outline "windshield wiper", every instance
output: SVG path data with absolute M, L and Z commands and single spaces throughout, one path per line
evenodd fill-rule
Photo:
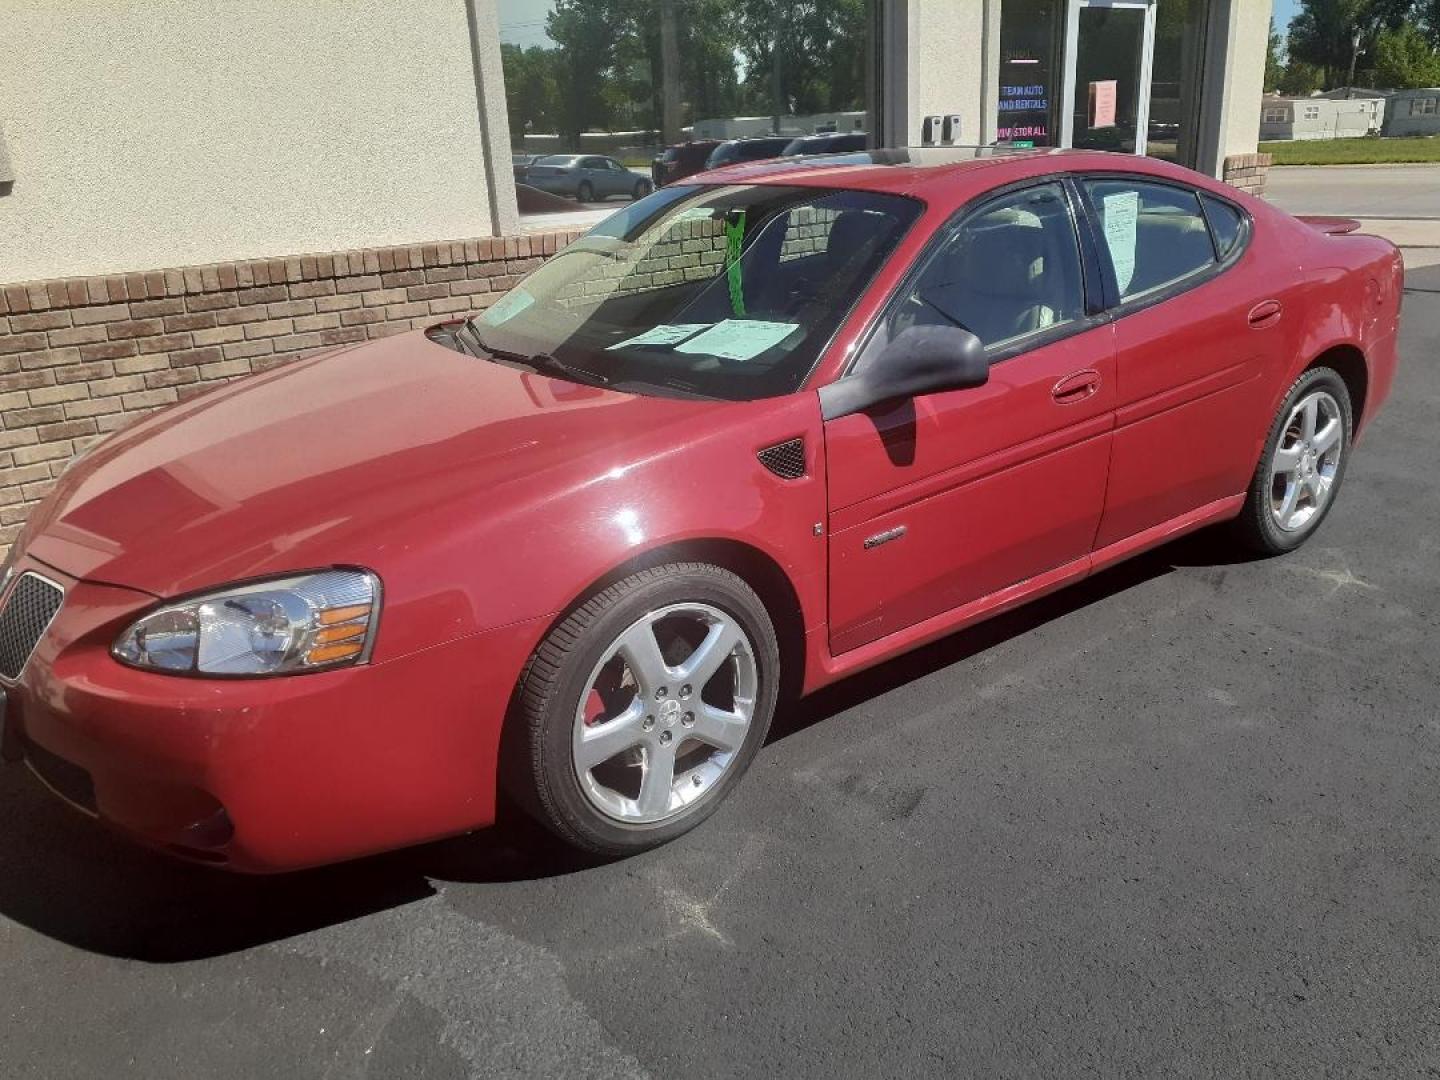
M 485 343 L 474 331 L 471 325 L 467 323 L 474 343 L 484 352 L 498 358 L 527 366 L 539 373 L 556 375 L 590 385 L 607 386 L 612 382 L 608 377 L 599 373 L 572 365 L 545 351 L 533 354 L 496 348 Z

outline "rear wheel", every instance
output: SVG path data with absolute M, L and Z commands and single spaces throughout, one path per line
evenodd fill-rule
M 582 181 L 578 187 L 577 192 L 577 201 L 582 202 L 593 202 L 595 197 L 594 194 L 594 189 L 591 183 L 587 181 Z
M 650 194 L 654 188 L 650 180 L 641 179 L 636 183 L 632 193 L 632 198 L 636 200 L 640 199 Z
M 1291 388 L 1276 417 L 1236 526 L 1242 543 L 1261 554 L 1277 554 L 1295 549 L 1313 534 L 1331 508 L 1344 477 L 1353 430 L 1351 403 L 1344 380 L 1331 368 L 1319 367 L 1306 371 Z
M 553 631 L 537 651 L 522 683 L 519 716 L 522 759 L 509 780 L 519 801 L 561 838 L 583 850 L 606 855 L 624 855 L 664 843 L 698 825 L 734 787 L 763 743 L 778 697 L 779 656 L 774 629 L 763 603 L 740 577 L 709 564 L 683 563 L 641 571 L 596 594 Z

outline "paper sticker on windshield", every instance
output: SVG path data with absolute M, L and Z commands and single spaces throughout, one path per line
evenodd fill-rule
M 640 334 L 608 346 L 606 351 L 641 345 L 674 345 L 709 327 L 710 323 L 698 324 L 662 324 Z
M 742 361 L 749 360 L 781 342 L 800 329 L 799 324 L 756 320 L 727 319 L 716 324 L 708 330 L 676 346 L 674 352 L 712 355 L 724 359 Z
M 536 303 L 534 297 L 522 289 L 515 289 L 498 300 L 482 314 L 480 321 L 489 325 L 498 326 L 518 315 Z
M 1134 276 L 1137 239 L 1137 227 L 1140 193 L 1133 191 L 1110 194 L 1103 197 L 1103 215 L 1105 239 L 1110 253 L 1119 289 L 1122 295 L 1127 292 Z

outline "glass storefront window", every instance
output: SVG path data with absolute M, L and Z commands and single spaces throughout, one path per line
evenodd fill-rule
M 1004 0 L 1001 17 L 997 131 L 996 140 L 1003 144 L 1041 147 L 1058 145 L 1059 140 L 1057 103 L 1061 88 L 1060 44 L 1063 27 L 1063 0 Z
M 753 160 L 785 153 L 833 152 L 866 147 L 873 127 L 870 110 L 876 0 L 499 0 L 500 34 L 517 194 L 522 213 L 582 209 L 679 180 L 703 169 L 713 153 L 718 161 Z M 581 174 L 586 155 L 617 163 L 635 178 Z M 544 175 L 529 172 L 539 157 L 569 156 L 573 163 L 546 162 Z
M 1199 90 L 1203 68 L 1205 29 L 1208 13 L 1208 0 L 1158 0 L 1154 42 L 1147 154 L 1193 167 L 1197 161 L 1198 144 Z

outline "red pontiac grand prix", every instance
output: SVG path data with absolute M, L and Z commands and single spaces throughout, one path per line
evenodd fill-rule
M 138 840 L 191 859 L 255 873 L 308 867 L 491 824 L 501 786 L 567 842 L 610 856 L 649 848 L 695 827 L 734 788 L 762 745 L 776 705 L 1210 523 L 1230 522 L 1237 540 L 1262 553 L 1286 552 L 1310 537 L 1335 502 L 1352 448 L 1391 390 L 1403 276 L 1397 249 L 1340 219 L 1299 220 L 1214 180 L 1159 161 L 1086 152 L 989 151 L 879 151 L 706 172 L 625 207 L 528 276 L 478 317 L 331 352 L 237 382 L 143 419 L 78 459 L 30 518 L 0 578 L 0 666 L 6 758 L 24 761 L 58 795 Z

